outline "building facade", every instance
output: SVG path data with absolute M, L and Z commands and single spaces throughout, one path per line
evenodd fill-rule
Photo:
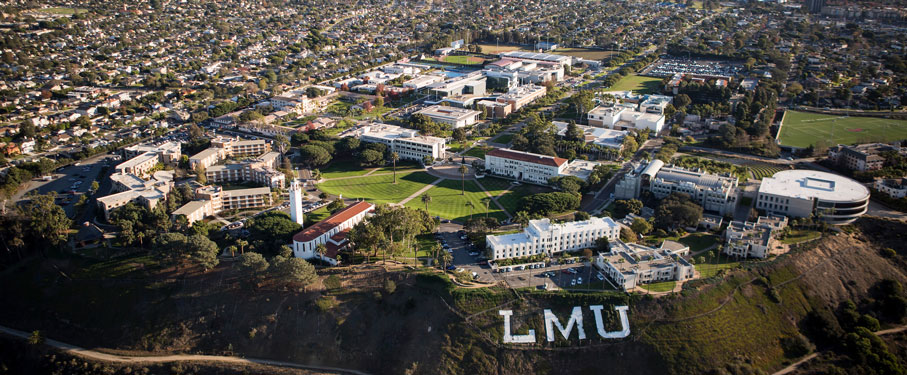
M 725 244 L 723 252 L 728 255 L 740 258 L 764 258 L 770 255 L 773 246 L 778 232 L 787 226 L 788 220 L 786 216 L 759 216 L 756 222 L 731 221 L 725 232 Z
M 595 241 L 605 236 L 610 241 L 616 241 L 620 234 L 620 226 L 610 218 L 600 218 L 594 217 L 589 220 L 564 223 L 560 224 L 553 224 L 549 219 L 531 220 L 522 233 L 502 235 L 486 235 L 486 242 L 492 259 L 499 259 L 524 257 L 542 254 L 550 257 L 558 253 L 574 251 L 595 247 Z
M 841 167 L 854 171 L 858 171 L 862 172 L 881 169 L 884 165 L 885 159 L 881 154 L 884 152 L 894 152 L 903 154 L 907 154 L 907 150 L 887 144 L 875 143 L 852 146 L 844 145 L 837 145 L 828 149 L 828 159 Z
M 567 160 L 562 158 L 536 154 L 508 149 L 494 149 L 487 152 L 485 156 L 485 169 L 492 174 L 507 177 L 521 181 L 525 181 L 540 184 L 547 184 L 550 178 L 561 176 L 567 165 Z
M 722 215 L 733 213 L 736 207 L 738 192 L 738 179 L 730 175 L 719 175 L 697 170 L 689 170 L 668 165 L 657 159 L 649 163 L 639 165 L 625 175 L 615 186 L 615 199 L 638 199 L 642 190 L 649 190 L 655 197 L 662 199 L 673 193 L 684 193 L 690 196 L 691 200 L 702 206 L 704 210 Z
M 808 170 L 790 170 L 779 172 L 768 178 L 764 178 L 758 190 L 755 208 L 770 214 L 797 217 L 809 217 L 814 215 L 831 224 L 840 225 L 852 223 L 867 211 L 870 193 L 868 188 L 851 179 L 831 173 Z
M 436 160 L 441 159 L 445 157 L 446 143 L 445 139 L 436 137 L 426 136 L 420 136 L 417 130 L 398 127 L 393 125 L 378 123 L 372 123 L 357 130 L 356 136 L 363 142 L 381 143 L 386 144 L 391 151 L 397 153 L 400 159 L 409 160 L 422 161 L 427 155 Z
M 333 265 L 339 264 L 337 257 L 338 252 L 349 245 L 348 236 L 350 228 L 362 221 L 368 214 L 374 210 L 374 204 L 362 201 L 351 205 L 335 213 L 329 217 L 313 225 L 294 235 L 293 240 L 293 250 L 294 256 L 305 259 L 319 258 Z M 325 245 L 327 251 L 322 255 L 317 253 L 316 248 L 321 244 Z
M 459 128 L 475 124 L 479 119 L 481 112 L 469 109 L 453 107 L 438 105 L 434 105 L 418 111 L 415 113 L 424 115 L 436 122 L 449 125 L 453 128 Z
M 683 258 L 689 251 L 689 247 L 673 241 L 664 241 L 659 249 L 637 244 L 626 244 L 619 240 L 612 243 L 610 253 L 600 253 L 593 264 L 601 270 L 603 274 L 624 290 L 631 290 L 643 284 L 658 282 L 691 280 L 695 277 L 694 266 Z

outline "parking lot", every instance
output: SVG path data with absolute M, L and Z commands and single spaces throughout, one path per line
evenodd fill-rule
M 82 194 L 86 194 L 94 181 L 99 181 L 101 193 L 109 188 L 109 183 L 106 175 L 100 176 L 104 165 L 109 166 L 108 174 L 118 162 L 113 155 L 100 155 L 72 165 L 53 171 L 47 181 L 42 178 L 32 180 L 21 198 L 34 191 L 39 194 L 46 194 L 52 191 L 57 194 L 56 204 L 62 206 L 69 217 L 74 216 L 74 207 Z
M 551 290 L 565 289 L 586 290 L 611 290 L 616 289 L 604 275 L 599 276 L 600 272 L 588 263 L 575 263 L 571 264 L 559 264 L 546 267 L 498 273 L 493 276 L 505 281 L 511 288 L 535 288 Z
M 481 251 L 472 248 L 465 240 L 461 239 L 462 234 L 457 232 L 463 229 L 461 225 L 450 223 L 442 223 L 439 233 L 440 239 L 452 252 L 454 269 L 463 269 L 468 272 L 475 272 L 477 275 L 476 280 L 485 283 L 493 283 L 497 281 L 492 274 L 491 269 L 487 264 L 479 264 L 481 256 Z M 470 255 L 471 252 L 477 255 Z

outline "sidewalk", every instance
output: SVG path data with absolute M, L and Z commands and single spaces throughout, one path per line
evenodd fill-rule
M 414 199 L 435 186 L 445 179 L 443 178 L 439 178 L 432 183 L 425 186 L 408 197 L 398 203 L 401 207 L 404 205 L 413 199 Z

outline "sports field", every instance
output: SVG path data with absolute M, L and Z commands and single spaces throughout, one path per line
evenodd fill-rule
M 362 198 L 369 202 L 377 204 L 386 203 L 397 203 L 408 197 L 426 185 L 438 179 L 423 172 L 401 172 L 397 171 L 397 184 L 392 184 L 393 176 L 388 174 L 340 180 L 331 180 L 318 184 L 318 188 L 325 193 L 333 195 L 341 195 L 345 198 Z
M 779 138 L 781 145 L 805 148 L 819 140 L 824 140 L 827 145 L 864 143 L 880 141 L 885 142 L 907 138 L 907 121 L 868 117 L 852 117 L 793 111 L 787 111 L 783 120 Z
M 646 77 L 637 75 L 629 75 L 622 78 L 615 84 L 604 91 L 632 91 L 639 94 L 652 94 L 657 93 L 662 84 L 662 79 L 653 77 Z
M 448 63 L 464 65 L 482 65 L 485 61 L 483 58 L 475 56 L 456 55 L 458 56 L 446 56 L 441 59 L 441 61 Z
M 47 8 L 35 9 L 32 11 L 43 13 L 53 14 L 60 15 L 72 15 L 78 13 L 83 13 L 88 11 L 82 8 L 57 7 L 56 7 Z
M 472 180 L 465 181 L 466 195 L 461 195 L 461 180 L 447 179 L 427 191 L 432 200 L 428 205 L 430 215 L 462 222 L 469 218 L 471 211 L 474 217 L 485 216 L 486 209 L 483 200 L 486 196 L 479 186 Z M 488 216 L 497 218 L 502 221 L 506 219 L 506 214 L 490 201 Z M 407 207 L 424 209 L 425 205 L 418 196 L 406 204 Z M 465 202 L 472 202 L 474 208 L 467 207 Z

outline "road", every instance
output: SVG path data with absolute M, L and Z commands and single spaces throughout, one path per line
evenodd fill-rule
M 164 363 L 189 361 L 246 364 L 255 364 L 330 372 L 363 375 L 367 373 L 356 370 L 314 365 L 310 365 L 284 361 L 227 356 L 205 355 L 188 355 L 182 354 L 159 356 L 130 356 L 109 354 L 83 348 L 54 340 L 46 339 L 45 344 L 73 355 L 84 358 L 108 362 L 127 363 Z M 2 326 L 0 326 L 0 332 L 19 338 L 26 339 L 31 335 L 29 333 Z
M 470 256 L 468 252 L 477 250 L 471 250 L 469 245 L 466 240 L 461 240 L 460 236 L 457 232 L 463 229 L 461 225 L 453 223 L 441 223 L 439 232 L 441 240 L 451 248 L 453 256 L 453 265 L 469 272 L 477 272 L 477 281 L 485 283 L 493 283 L 497 281 L 494 277 L 489 266 L 485 265 L 479 265 L 477 257 Z

